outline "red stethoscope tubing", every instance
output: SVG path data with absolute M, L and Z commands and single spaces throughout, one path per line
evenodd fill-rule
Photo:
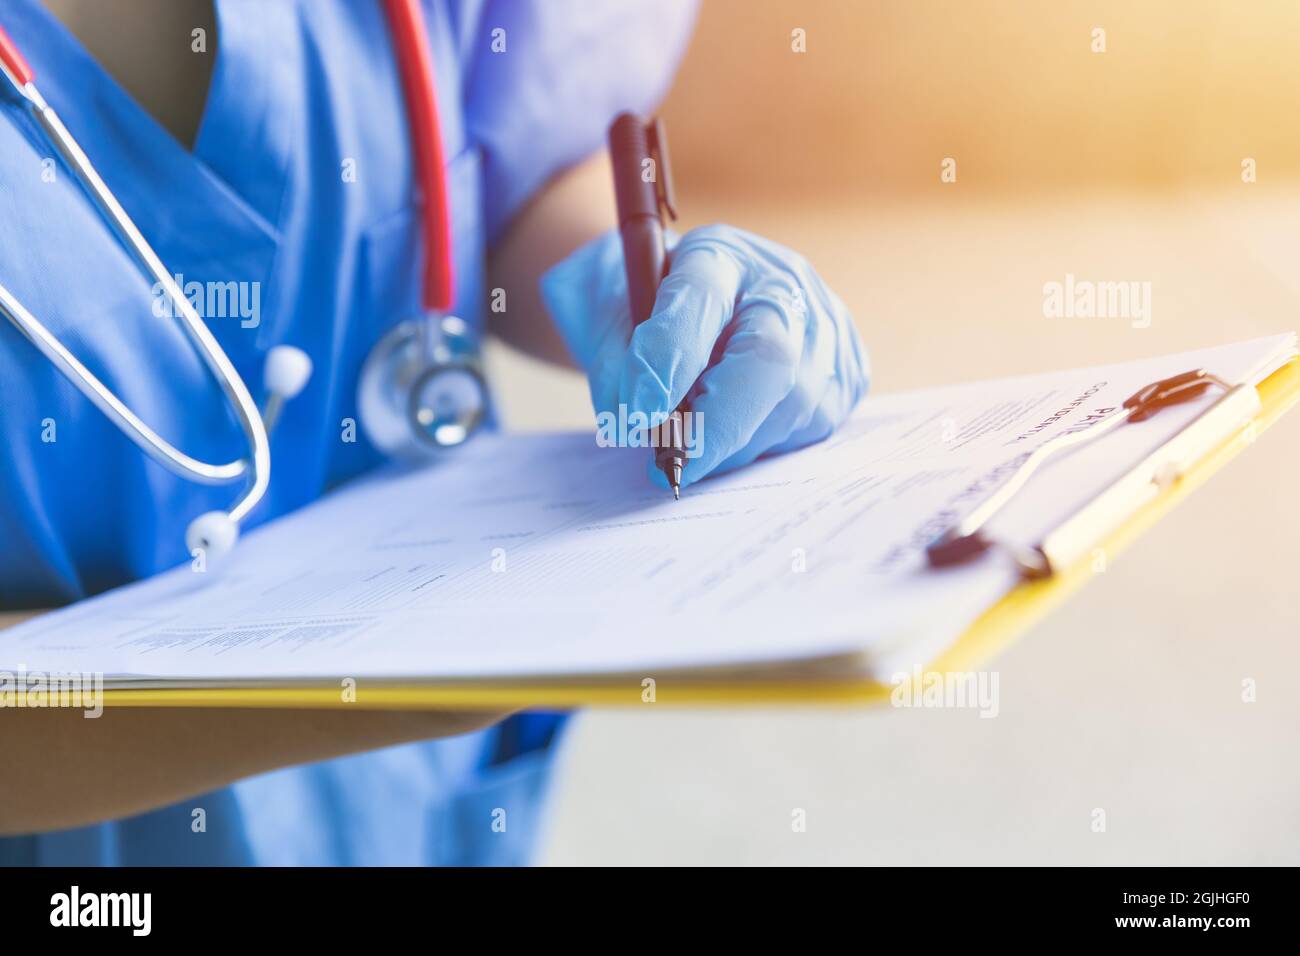
M 415 173 L 423 200 L 422 219 L 425 243 L 423 306 L 430 311 L 445 311 L 451 308 L 454 298 L 454 287 L 449 204 L 444 155 L 435 91 L 433 59 L 419 0 L 383 0 L 395 48 L 409 123 Z M 21 86 L 32 82 L 34 73 L 7 33 L 0 27 L 0 61 Z
M 425 238 L 424 305 L 427 310 L 445 311 L 451 308 L 454 298 L 454 287 L 449 204 L 445 160 L 436 100 L 433 59 L 419 0 L 383 0 L 394 42 L 406 102 L 415 169 L 423 199 L 422 214 Z
M 25 85 L 31 82 L 33 78 L 32 70 L 7 33 L 0 27 L 0 61 L 20 85 Z

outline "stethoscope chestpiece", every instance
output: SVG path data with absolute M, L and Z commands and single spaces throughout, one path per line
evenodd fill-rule
M 363 366 L 358 389 L 358 405 L 362 427 L 369 441 L 385 455 L 410 460 L 428 459 L 467 442 L 487 417 L 488 391 L 483 369 L 467 324 L 456 316 L 432 314 L 399 323 L 375 345 Z

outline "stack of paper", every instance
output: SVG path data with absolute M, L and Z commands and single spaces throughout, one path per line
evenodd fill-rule
M 995 486 L 1009 462 L 1100 409 L 1112 407 L 1149 382 L 1199 366 L 1233 381 L 1258 382 L 1294 355 L 1295 338 L 1287 335 L 1158 359 L 869 398 L 829 442 L 687 488 L 679 503 L 647 481 L 647 450 L 598 448 L 591 433 L 482 437 L 439 466 L 416 471 L 387 470 L 246 536 L 224 567 L 197 573 L 187 566 L 5 631 L 0 646 L 0 668 L 105 673 L 109 686 L 162 687 L 317 683 L 337 687 L 340 678 L 408 684 L 516 679 L 547 682 L 625 675 L 858 675 L 882 678 L 927 662 L 1018 582 L 1015 568 L 997 551 L 963 568 L 934 572 L 925 567 L 924 545 Z M 996 523 L 996 533 L 1029 544 L 1205 409 L 1213 394 L 1112 433 L 1047 467 Z

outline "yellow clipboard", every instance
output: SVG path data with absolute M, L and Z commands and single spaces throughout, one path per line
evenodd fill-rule
M 105 689 L 106 706 L 163 707 L 228 707 L 495 710 L 644 706 L 641 678 L 622 677 L 561 684 L 553 682 L 453 682 L 413 685 L 360 682 L 347 696 L 337 686 L 179 689 Z M 804 705 L 861 706 L 889 701 L 892 685 L 858 678 L 842 680 L 733 680 L 656 677 L 654 703 L 659 706 L 718 707 Z M 968 630 L 926 669 L 939 672 L 969 671 L 977 668 L 1079 590 L 1092 577 L 1091 560 L 1082 560 L 1048 578 L 1023 582 L 972 623 Z M 1249 424 L 1189 468 L 1182 476 L 1132 514 L 1121 528 L 1098 543 L 1113 558 L 1268 428 L 1300 399 L 1300 359 L 1293 359 L 1257 386 L 1262 410 Z

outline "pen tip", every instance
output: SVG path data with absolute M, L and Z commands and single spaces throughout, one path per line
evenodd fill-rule
M 675 500 L 680 500 L 680 490 L 682 475 L 682 465 L 679 459 L 673 463 L 671 468 L 664 468 L 665 474 L 673 491 Z

